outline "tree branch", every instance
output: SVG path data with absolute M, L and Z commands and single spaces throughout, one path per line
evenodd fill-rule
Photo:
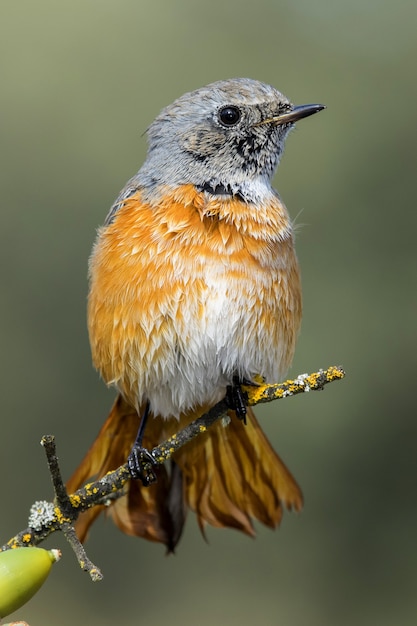
M 52 533 L 58 530 L 63 532 L 75 553 L 81 568 L 89 573 L 93 581 L 101 580 L 102 575 L 99 569 L 88 559 L 83 547 L 77 538 L 73 524 L 81 512 L 96 506 L 111 502 L 124 494 L 124 487 L 131 478 L 127 463 L 107 474 L 99 480 L 89 483 L 69 496 L 62 479 L 57 457 L 54 437 L 50 435 L 42 438 L 41 443 L 44 447 L 55 493 L 54 502 L 38 501 L 32 505 L 27 528 L 20 532 L 1 547 L 1 551 L 23 546 L 36 546 Z M 301 374 L 296 379 L 277 384 L 242 385 L 242 388 L 246 395 L 247 405 L 252 406 L 315 390 L 321 390 L 328 383 L 344 378 L 346 372 L 340 367 L 333 366 L 311 374 Z M 205 431 L 220 418 L 226 416 L 230 409 L 226 399 L 223 399 L 202 416 L 195 420 L 165 441 L 149 451 L 156 465 L 163 464 L 181 447 Z

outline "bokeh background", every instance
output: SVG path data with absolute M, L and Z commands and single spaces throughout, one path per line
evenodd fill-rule
M 323 392 L 294 398 L 258 411 L 263 427 L 302 485 L 306 507 L 301 515 L 287 514 L 277 533 L 259 527 L 256 541 L 230 531 L 208 529 L 209 546 L 201 538 L 191 513 L 177 555 L 166 558 L 163 547 L 126 537 L 104 520 L 97 523 L 88 545 L 89 555 L 104 569 L 105 581 L 94 586 L 78 567 L 62 536 L 50 538 L 47 545 L 64 548 L 64 558 L 39 594 L 15 615 L 33 625 L 130 624 L 302 626 L 411 625 L 417 621 L 416 307 L 416 105 L 417 3 L 409 1 L 287 1 L 111 0 L 2 0 L 0 6 L 1 116 L 0 330 L 1 430 L 1 543 L 26 526 L 28 508 L 35 499 L 51 499 L 51 488 L 39 437 L 54 432 L 63 469 L 68 477 L 96 435 L 113 398 L 91 367 L 85 319 L 87 261 L 96 230 L 122 185 L 141 165 L 147 148 L 143 132 L 161 108 L 185 92 L 218 79 L 244 75 L 274 84 L 297 103 L 324 102 L 329 109 L 299 124 L 291 136 L 275 182 L 298 225 L 297 245 L 304 281 L 304 320 L 292 374 L 343 363 L 349 375 Z

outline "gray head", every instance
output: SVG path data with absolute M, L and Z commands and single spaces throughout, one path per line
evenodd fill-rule
M 251 79 L 238 78 L 214 83 L 184 95 L 163 110 L 148 129 L 149 148 L 146 162 L 137 175 L 129 183 L 130 188 L 140 185 L 150 190 L 159 184 L 174 186 L 191 183 L 197 187 L 213 193 L 238 194 L 244 199 L 253 200 L 260 185 L 269 185 L 283 151 L 285 140 L 295 121 L 321 110 L 323 105 L 306 105 L 295 108 L 286 97 L 273 87 Z

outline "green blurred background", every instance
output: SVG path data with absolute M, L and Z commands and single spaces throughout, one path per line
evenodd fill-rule
M 208 529 L 209 546 L 201 539 L 192 513 L 176 556 L 165 558 L 163 547 L 126 537 L 103 519 L 97 524 L 88 544 L 89 556 L 103 568 L 105 581 L 94 586 L 78 567 L 62 536 L 52 537 L 46 545 L 64 548 L 64 557 L 43 590 L 17 615 L 34 625 L 123 624 L 322 626 L 415 624 L 417 619 L 416 462 L 417 425 L 415 404 L 417 276 L 415 191 L 417 8 L 416 2 L 265 0 L 244 3 L 237 0 L 183 1 L 2 0 L 0 5 L 1 121 L 1 157 L 0 302 L 2 495 L 0 544 L 25 526 L 31 502 L 52 496 L 40 439 L 42 434 L 55 433 L 64 474 L 68 477 L 95 436 L 113 399 L 91 367 L 85 319 L 87 261 L 96 230 L 122 185 L 141 165 L 147 147 L 142 133 L 160 109 L 184 92 L 225 77 L 246 76 L 274 84 L 296 103 L 324 102 L 328 110 L 300 124 L 291 136 L 275 183 L 299 226 L 297 244 L 304 282 L 304 320 L 292 374 L 343 363 L 348 378 L 318 393 L 295 398 L 258 411 L 264 428 L 304 488 L 306 504 L 302 515 L 287 514 L 277 533 L 261 528 L 255 541 L 231 531 Z

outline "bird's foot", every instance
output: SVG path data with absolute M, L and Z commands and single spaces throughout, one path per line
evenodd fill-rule
M 246 425 L 247 403 L 248 398 L 246 392 L 243 391 L 242 386 L 258 386 L 258 383 L 244 378 L 240 378 L 234 375 L 232 384 L 227 387 L 226 394 L 226 400 L 230 408 L 235 411 L 237 417 Z
M 157 478 L 156 474 L 153 468 L 156 465 L 155 460 L 152 455 L 147 449 L 137 445 L 134 445 L 128 457 L 127 462 L 132 479 L 140 479 L 144 486 L 148 486 L 156 482 Z

